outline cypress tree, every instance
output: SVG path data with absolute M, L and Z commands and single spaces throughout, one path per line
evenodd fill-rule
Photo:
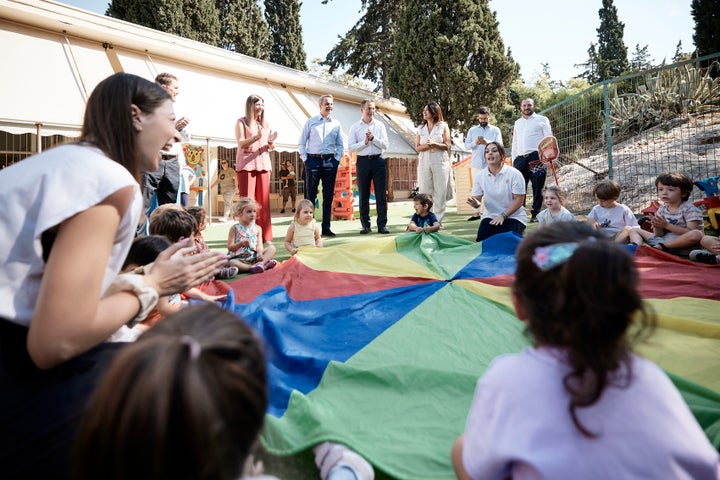
M 695 30 L 693 38 L 698 57 L 718 52 L 720 52 L 720 0 L 692 0 L 691 5 L 691 13 L 695 22 Z
M 218 11 L 214 0 L 196 0 L 192 2 L 186 2 L 184 6 L 184 11 L 187 22 L 188 33 L 187 37 L 214 46 L 218 46 L 220 42 L 220 21 Z
M 342 67 L 347 67 L 347 74 L 368 80 L 378 85 L 382 92 L 384 98 L 390 98 L 389 78 L 395 42 L 395 28 L 404 0 L 363 0 L 363 6 L 365 13 L 355 25 L 328 54 L 322 64 L 328 66 L 331 74 L 336 70 Z
M 389 79 L 392 93 L 403 101 L 411 117 L 420 123 L 422 106 L 429 101 L 438 101 L 450 127 L 454 129 L 465 129 L 474 123 L 478 106 L 485 105 L 492 107 L 502 105 L 507 95 L 507 89 L 515 74 L 517 66 L 506 56 L 495 15 L 489 8 L 487 0 L 418 0 L 405 2 L 399 16 L 395 36 L 395 54 Z
M 265 15 L 272 40 L 272 44 L 269 55 L 269 60 L 274 63 L 303 71 L 307 70 L 306 59 L 300 21 L 300 4 L 298 0 L 265 0 Z
M 584 71 L 577 77 L 586 79 L 591 85 L 600 81 L 599 74 L 599 59 L 597 51 L 597 47 L 595 43 L 591 43 L 587 51 L 588 55 L 588 60 L 584 63 L 573 65 L 579 68 L 584 68 Z
M 221 29 L 220 34 L 220 46 L 225 49 L 257 58 L 263 60 L 269 60 L 271 44 L 270 30 L 259 6 L 255 0 L 217 0 L 216 4 L 219 13 Z
M 624 34 L 624 24 L 618 20 L 617 9 L 614 5 L 612 0 L 602 0 L 602 7 L 599 11 L 600 25 L 597 30 L 598 36 L 599 78 L 603 80 L 618 76 L 628 70 L 628 52 L 623 40 Z
M 184 13 L 182 0 L 113 0 L 108 6 L 106 13 L 108 16 L 151 28 L 164 32 L 188 38 L 188 24 Z

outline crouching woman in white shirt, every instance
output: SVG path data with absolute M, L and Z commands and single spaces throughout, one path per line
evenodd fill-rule
M 103 343 L 119 326 L 141 320 L 155 304 L 159 296 L 177 293 L 214 276 L 223 260 L 217 253 L 188 254 L 196 248 L 191 244 L 170 246 L 143 275 L 118 275 L 133 238 L 142 207 L 138 181 L 143 171 L 157 169 L 160 149 L 172 142 L 176 132 L 173 105 L 168 93 L 156 84 L 133 75 L 118 73 L 100 82 L 88 100 L 80 142 L 61 146 L 29 158 L 0 171 L 4 207 L 0 213 L 0 393 L 0 464 L 5 478 L 64 478 L 72 437 L 86 400 L 102 373 L 105 361 L 122 346 Z

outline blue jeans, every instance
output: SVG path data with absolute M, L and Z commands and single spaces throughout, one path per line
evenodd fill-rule
M 370 229 L 370 209 L 369 202 L 371 182 L 374 184 L 374 188 L 376 201 L 377 219 L 377 225 L 378 229 L 386 227 L 387 221 L 387 165 L 386 160 L 379 155 L 374 155 L 370 156 L 359 156 L 356 167 L 359 196 L 359 202 L 360 218 L 362 226 Z
M 305 164 L 305 197 L 314 203 L 318 193 L 319 186 L 322 181 L 323 197 L 322 230 L 325 231 L 330 229 L 331 213 L 332 209 L 335 185 L 335 180 L 339 163 L 335 158 L 327 159 L 311 158 L 309 154 Z

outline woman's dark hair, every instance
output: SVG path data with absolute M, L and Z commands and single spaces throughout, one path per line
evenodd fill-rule
M 133 125 L 131 105 L 136 105 L 143 113 L 151 113 L 170 97 L 167 91 L 157 84 L 132 74 L 116 73 L 99 83 L 90 95 L 85 112 L 80 142 L 87 142 L 99 148 L 106 156 L 122 165 L 139 181 L 142 173 L 138 164 L 136 148 L 136 131 Z
M 681 191 L 681 197 L 683 201 L 688 201 L 694 185 L 692 180 L 684 174 L 676 172 L 671 173 L 665 173 L 658 176 L 655 181 L 656 189 L 661 184 L 668 186 L 673 186 L 679 188 Z
M 211 304 L 187 307 L 164 319 L 119 353 L 91 399 L 78 431 L 75 454 L 74 471 L 76 479 L 191 479 L 234 480 L 240 477 L 243 464 L 261 429 L 268 402 L 265 358 L 259 340 L 243 321 L 229 312 Z
M 500 153 L 503 164 L 504 163 L 506 155 L 503 145 L 497 142 L 493 141 L 489 142 L 485 145 L 485 149 L 484 154 L 487 155 L 487 151 L 488 151 L 487 147 L 490 145 L 495 145 L 497 148 L 499 153 Z
M 130 265 L 145 266 L 155 261 L 160 253 L 169 247 L 171 243 L 167 237 L 160 235 L 149 235 L 147 236 L 136 237 L 133 241 L 122 268 L 123 270 Z
M 576 409 L 590 406 L 597 402 L 608 385 L 626 386 L 631 382 L 630 342 L 626 334 L 637 313 L 640 326 L 633 338 L 637 339 L 655 325 L 653 313 L 645 310 L 638 288 L 638 272 L 632 257 L 626 249 L 606 238 L 587 224 L 576 222 L 559 222 L 533 231 L 522 241 L 517 250 L 517 265 L 513 290 L 525 313 L 527 325 L 536 345 L 560 347 L 567 352 L 567 361 L 571 370 L 564 378 L 564 387 L 570 398 L 569 411 L 575 425 L 584 436 L 593 437 L 597 434 L 585 429 L 579 420 Z M 536 265 L 538 248 L 557 244 L 577 242 L 577 247 L 567 260 L 545 270 Z
M 441 108 L 436 102 L 428 102 L 425 106 L 428 110 L 428 111 L 433 117 L 433 121 L 435 124 L 444 120 Z M 427 126 L 427 121 L 423 120 L 423 124 Z

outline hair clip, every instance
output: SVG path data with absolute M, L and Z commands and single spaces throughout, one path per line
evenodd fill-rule
M 567 261 L 573 254 L 580 244 L 576 241 L 571 243 L 563 243 L 555 244 L 543 247 L 536 247 L 532 260 L 541 271 L 547 271 Z
M 191 336 L 185 335 L 180 338 L 182 343 L 188 346 L 190 352 L 190 356 L 191 360 L 195 360 L 199 358 L 201 351 L 201 347 L 199 343 Z

